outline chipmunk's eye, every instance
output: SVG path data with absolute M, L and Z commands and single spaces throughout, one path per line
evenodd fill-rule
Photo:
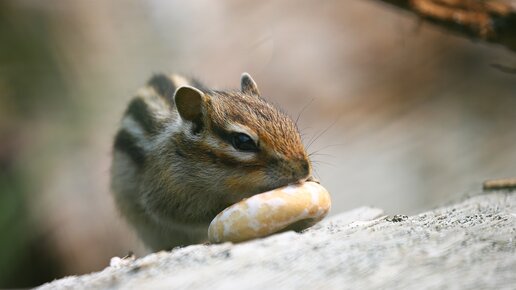
M 232 144 L 235 149 L 242 151 L 250 152 L 254 152 L 258 151 L 258 147 L 254 140 L 249 136 L 243 133 L 234 133 L 232 136 Z

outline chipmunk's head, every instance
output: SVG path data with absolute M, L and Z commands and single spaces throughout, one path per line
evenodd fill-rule
M 241 80 L 241 91 L 204 91 L 193 87 L 185 86 L 177 88 L 174 99 L 180 118 L 181 134 L 177 143 L 182 144 L 179 148 L 178 155 L 191 161 L 192 168 L 197 168 L 191 174 L 200 183 L 208 182 L 212 187 L 222 191 L 235 202 L 243 197 L 269 190 L 292 183 L 301 182 L 312 176 L 311 164 L 301 140 L 296 124 L 285 114 L 261 98 L 257 85 L 248 73 L 243 73 Z

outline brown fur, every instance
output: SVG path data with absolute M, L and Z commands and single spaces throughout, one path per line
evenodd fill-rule
M 119 150 L 116 146 L 112 169 L 112 189 L 121 212 L 136 229 L 146 244 L 154 250 L 167 249 L 175 246 L 202 242 L 206 237 L 206 229 L 212 218 L 226 207 L 251 195 L 307 179 L 311 176 L 311 165 L 294 122 L 286 115 L 260 97 L 256 85 L 248 75 L 243 75 L 241 91 L 210 91 L 198 85 L 199 95 L 193 93 L 193 97 L 201 97 L 200 106 L 195 102 L 193 107 L 187 106 L 189 115 L 199 109 L 199 116 L 193 121 L 182 120 L 169 91 L 174 88 L 173 77 L 165 79 L 156 75 L 150 83 L 151 89 L 137 97 L 148 103 L 146 112 L 139 111 L 125 116 L 136 122 L 127 121 L 122 125 L 124 132 L 134 131 L 136 143 L 131 145 L 135 152 L 143 152 L 145 161 L 145 166 L 137 170 L 138 164 L 134 164 L 135 156 L 130 155 L 131 150 Z M 257 153 L 241 152 L 231 146 L 231 131 L 234 127 L 239 128 L 243 127 L 254 136 L 258 136 L 259 148 Z M 160 130 L 156 135 L 145 134 L 130 126 L 134 123 L 145 132 L 151 124 L 156 124 Z M 156 100 L 155 94 L 162 96 L 163 102 Z M 152 88 L 153 84 L 159 84 L 158 88 Z M 192 90 L 182 90 L 192 94 Z

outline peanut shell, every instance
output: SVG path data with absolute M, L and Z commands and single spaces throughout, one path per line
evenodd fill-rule
M 331 204 L 330 196 L 326 189 L 318 183 L 312 182 L 305 182 L 301 184 L 290 185 L 252 196 L 227 208 L 217 215 L 212 221 L 209 227 L 208 232 L 209 241 L 213 243 L 228 242 L 240 242 L 255 238 L 263 237 L 277 232 L 290 229 L 301 230 L 310 226 L 323 219 L 329 211 Z

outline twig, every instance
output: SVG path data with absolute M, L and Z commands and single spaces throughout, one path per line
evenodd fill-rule
M 427 21 L 434 23 L 447 30 L 455 32 L 474 40 L 481 40 L 502 45 L 511 50 L 516 52 L 516 1 L 512 0 L 403 0 L 378 0 L 403 9 L 411 11 L 417 14 Z

